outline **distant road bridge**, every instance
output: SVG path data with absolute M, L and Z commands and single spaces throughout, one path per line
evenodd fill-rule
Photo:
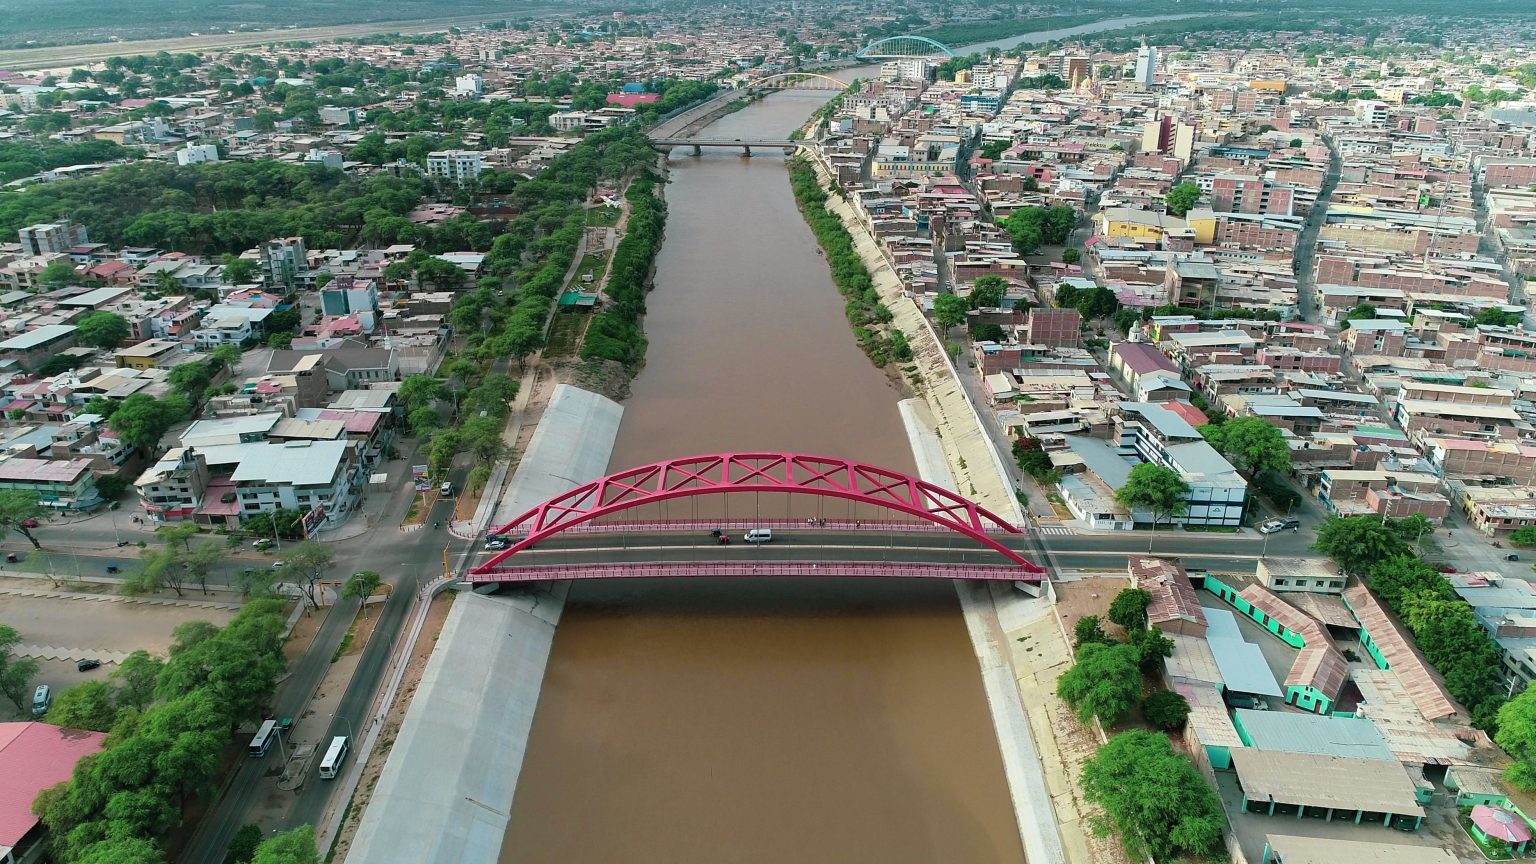
M 696 156 L 701 154 L 702 148 L 740 148 L 745 156 L 751 157 L 753 147 L 761 149 L 779 148 L 787 155 L 791 154 L 806 142 L 782 138 L 704 138 L 682 137 L 654 137 L 650 139 L 653 147 L 664 152 L 678 146 L 691 146 Z
M 856 53 L 855 57 L 860 60 L 878 60 L 933 57 L 952 58 L 956 56 L 953 50 L 941 43 L 929 38 L 918 35 L 901 35 L 876 40 Z
M 469 571 L 467 580 L 476 584 L 598 578 L 656 578 L 686 576 L 891 576 L 1040 582 L 1046 571 L 1020 554 L 1021 529 L 957 493 L 906 474 L 850 460 L 794 453 L 753 452 L 704 455 L 665 461 L 613 474 L 562 493 L 488 533 L 508 539 L 508 547 Z M 700 496 L 744 493 L 815 496 L 842 499 L 865 508 L 907 517 L 899 522 L 873 516 L 868 522 L 849 516 L 830 524 L 824 519 L 793 520 L 794 529 L 775 528 L 774 543 L 761 545 L 715 543 L 704 526 L 731 524 L 707 521 L 610 523 L 604 519 L 640 507 Z M 770 516 L 759 523 L 763 526 L 787 524 Z

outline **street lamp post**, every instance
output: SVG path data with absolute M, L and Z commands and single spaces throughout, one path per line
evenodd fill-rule
M 355 742 L 355 733 L 349 719 L 338 713 L 330 715 L 330 716 L 333 721 L 338 719 L 346 723 L 349 732 L 348 739 Z

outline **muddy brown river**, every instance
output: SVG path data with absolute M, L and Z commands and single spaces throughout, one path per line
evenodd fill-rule
M 953 588 L 948 582 L 766 579 L 626 582 L 575 585 L 558 630 L 503 848 L 502 864 L 781 864 L 815 862 L 1010 864 L 1024 860 L 980 677 Z M 826 265 L 793 201 L 781 157 L 720 152 L 695 158 L 680 149 L 672 159 L 667 233 L 645 324 L 650 343 L 646 367 L 632 387 L 611 470 L 689 454 L 764 449 L 846 456 L 908 472 L 915 467 L 896 407 L 901 395 L 856 347 Z M 712 125 L 710 137 L 780 136 L 801 123 L 827 94 L 782 92 Z M 791 515 L 842 514 L 846 505 L 795 499 Z M 653 515 L 683 518 L 704 502 Z M 784 501 L 759 505 L 784 516 Z

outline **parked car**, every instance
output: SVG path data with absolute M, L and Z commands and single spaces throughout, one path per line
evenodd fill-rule
M 1294 529 L 1299 528 L 1299 519 L 1290 517 L 1266 521 L 1259 528 L 1260 533 L 1267 534 L 1273 534 L 1288 529 Z
M 771 529 L 751 529 L 746 532 L 743 538 L 746 543 L 767 543 L 773 541 L 773 533 Z
M 1505 555 L 1505 561 L 1516 561 L 1520 560 L 1518 554 L 1514 553 L 1510 553 Z
M 488 550 L 506 550 L 510 545 L 509 541 L 504 537 L 498 536 L 494 536 L 487 539 L 483 547 Z
M 77 670 L 83 672 L 98 668 L 101 662 L 97 659 L 81 659 L 77 661 Z
M 270 538 L 260 538 L 252 542 L 252 547 L 257 550 L 266 550 L 274 545 L 274 541 Z

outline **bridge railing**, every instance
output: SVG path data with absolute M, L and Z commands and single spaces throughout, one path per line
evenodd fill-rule
M 717 529 L 727 532 L 740 532 L 756 528 L 787 530 L 805 529 L 820 531 L 953 533 L 951 527 L 924 521 L 808 517 L 804 518 L 701 518 L 681 520 L 604 520 L 577 524 L 564 529 L 565 534 L 599 534 L 677 532 L 695 531 L 706 532 Z M 999 526 L 985 524 L 984 529 L 991 534 L 1005 535 L 1009 533 Z M 525 535 L 528 531 L 522 526 L 503 536 L 517 537 Z M 1021 530 L 1028 530 L 1028 526 L 1019 526 Z
M 769 562 L 657 562 L 557 565 L 505 566 L 473 571 L 464 579 L 475 584 L 534 582 L 589 579 L 662 578 L 799 577 L 912 578 L 1039 582 L 1044 578 L 1013 565 L 993 565 L 835 561 L 830 562 L 775 561 Z

